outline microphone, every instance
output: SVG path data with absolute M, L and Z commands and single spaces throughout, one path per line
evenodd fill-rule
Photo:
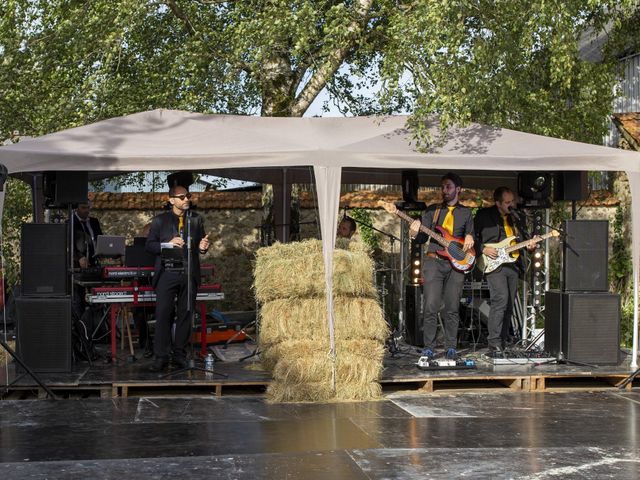
M 511 206 L 508 209 L 509 213 L 517 220 L 521 220 L 521 216 L 516 209 Z
M 343 219 L 347 218 L 347 212 L 349 208 L 349 205 L 345 205 L 344 208 L 343 216 L 342 220 Z

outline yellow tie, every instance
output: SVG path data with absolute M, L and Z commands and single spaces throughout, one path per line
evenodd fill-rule
M 513 229 L 509 224 L 507 219 L 507 215 L 504 215 L 503 218 L 504 228 L 506 236 L 509 237 L 514 235 Z M 515 251 L 510 254 L 514 259 L 515 259 L 519 257 L 519 251 Z M 511 245 L 516 244 L 515 240 L 511 241 Z
M 179 219 L 178 232 L 178 236 L 182 237 L 183 235 L 183 233 L 184 221 L 182 216 L 180 216 Z
M 453 211 L 455 207 L 456 206 L 448 206 L 448 211 L 444 219 L 442 226 L 449 234 L 453 235 L 454 221 Z

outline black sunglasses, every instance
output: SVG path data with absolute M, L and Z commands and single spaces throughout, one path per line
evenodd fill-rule
M 170 197 L 173 198 L 177 198 L 184 202 L 185 199 L 190 199 L 192 195 L 191 193 L 186 193 L 188 194 L 184 194 L 174 195 Z

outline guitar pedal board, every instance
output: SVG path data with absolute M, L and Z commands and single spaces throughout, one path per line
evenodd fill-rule
M 462 370 L 475 369 L 476 367 L 475 361 L 470 359 L 460 359 L 456 360 L 448 359 L 435 359 L 425 356 L 421 356 L 416 364 L 417 367 L 421 370 L 429 371 L 448 370 Z

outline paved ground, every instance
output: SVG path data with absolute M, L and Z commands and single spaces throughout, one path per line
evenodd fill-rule
M 433 395 L 394 395 L 381 402 L 271 405 L 258 397 L 185 398 L 134 398 L 49 401 L 41 400 L 0 401 L 0 476 L 7 479 L 44 478 L 141 478 L 238 479 L 269 478 L 334 479 L 513 478 L 542 479 L 595 478 L 635 479 L 640 477 L 640 392 L 611 391 L 594 393 L 520 393 Z

